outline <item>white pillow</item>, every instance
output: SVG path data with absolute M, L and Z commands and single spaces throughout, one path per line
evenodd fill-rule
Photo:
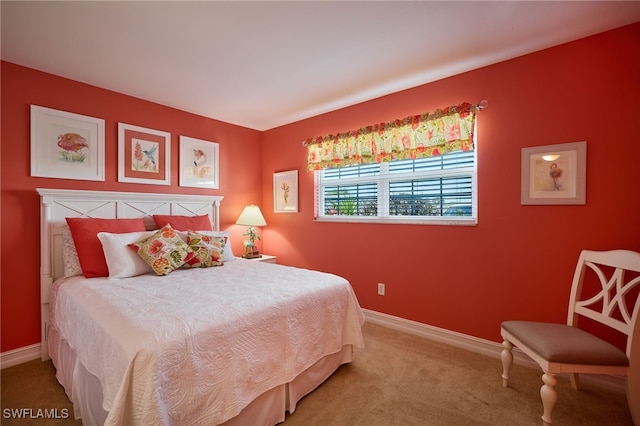
M 141 232 L 121 233 L 98 232 L 97 236 L 102 245 L 109 272 L 109 278 L 127 278 L 152 272 L 151 268 L 135 251 L 128 247 L 128 244 L 134 243 L 155 233 L 155 231 L 139 231 Z
M 69 226 L 64 224 L 62 227 L 62 239 L 63 249 L 62 253 L 63 261 L 64 277 L 69 277 L 82 275 L 82 270 L 79 261 L 79 259 Z

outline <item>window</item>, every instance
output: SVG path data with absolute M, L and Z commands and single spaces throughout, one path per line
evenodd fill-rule
M 462 224 L 477 224 L 476 171 L 476 151 L 455 151 L 443 155 L 413 160 L 403 160 L 326 169 L 316 172 L 317 220 L 355 222 Z
M 474 106 L 467 102 L 431 112 L 363 127 L 354 130 L 307 139 L 303 144 L 307 149 L 307 170 L 315 170 L 315 206 L 316 220 L 327 221 L 352 222 L 467 224 L 477 224 L 477 171 L 475 147 L 475 113 L 488 105 L 485 100 Z

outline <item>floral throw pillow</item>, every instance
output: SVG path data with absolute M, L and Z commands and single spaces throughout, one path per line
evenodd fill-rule
M 225 237 L 208 236 L 190 231 L 187 234 L 187 243 L 189 247 L 194 254 L 194 256 L 187 260 L 183 266 L 184 268 L 222 266 L 224 262 L 223 260 L 223 256 L 225 245 Z
M 129 244 L 129 247 L 136 251 L 139 256 L 159 275 L 166 275 L 179 268 L 194 255 L 187 244 L 180 238 L 171 226 L 168 224 L 152 235 L 135 243 Z

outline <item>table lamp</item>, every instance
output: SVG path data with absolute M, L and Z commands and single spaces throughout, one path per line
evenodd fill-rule
M 262 257 L 255 245 L 255 240 L 261 240 L 255 228 L 257 226 L 265 226 L 266 222 L 258 206 L 256 205 L 247 205 L 235 223 L 238 225 L 250 226 L 243 234 L 244 236 L 248 236 L 248 239 L 243 242 L 245 249 L 245 254 L 241 257 L 248 258 L 257 258 Z

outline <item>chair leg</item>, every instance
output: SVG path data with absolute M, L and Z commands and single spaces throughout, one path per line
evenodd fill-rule
M 632 416 L 635 425 L 640 425 L 640 366 L 636 363 L 630 365 L 626 379 L 627 391 L 627 400 Z
M 542 380 L 544 383 L 540 390 L 540 393 L 543 405 L 543 410 L 544 410 L 542 418 L 543 422 L 543 426 L 549 426 L 552 424 L 551 417 L 551 413 L 554 407 L 557 400 L 557 393 L 555 389 L 556 383 L 557 385 L 557 380 L 554 374 L 544 371 L 544 374 L 542 376 Z
M 508 387 L 509 375 L 510 369 L 512 365 L 513 361 L 513 356 L 512 352 L 513 344 L 505 339 L 502 344 L 503 348 L 504 348 L 501 353 L 501 358 L 503 367 L 503 371 L 502 378 L 503 387 Z
M 578 373 L 571 373 L 570 376 L 570 381 L 573 388 L 573 389 L 577 390 L 581 390 L 579 375 Z

